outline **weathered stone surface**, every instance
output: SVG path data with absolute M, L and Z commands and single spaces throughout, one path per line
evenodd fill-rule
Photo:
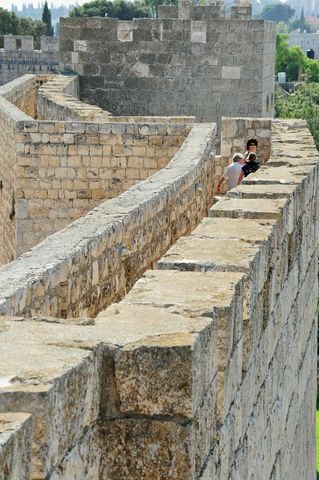
M 227 193 L 228 197 L 234 198 L 238 197 L 247 199 L 252 198 L 257 199 L 264 198 L 275 199 L 279 198 L 290 197 L 297 188 L 293 185 L 269 184 L 254 184 L 256 185 L 248 184 L 241 184 Z
M 271 181 L 252 180 L 237 189 L 238 197 L 229 197 L 213 206 L 213 217 L 205 219 L 188 238 L 184 237 L 164 255 L 158 264 L 172 269 L 179 264 L 190 270 L 213 268 L 207 271 L 148 270 L 121 302 L 86 321 L 83 295 L 94 312 L 103 307 L 103 298 L 109 294 L 103 282 L 124 263 L 127 272 L 113 277 L 113 285 L 117 294 L 133 283 L 147 267 L 144 254 L 153 260 L 164 253 L 153 238 L 165 240 L 165 248 L 196 226 L 207 208 L 206 188 L 213 173 L 209 162 L 211 126 L 195 126 L 190 135 L 192 141 L 182 146 L 183 162 L 177 155 L 167 168 L 107 205 L 100 208 L 1 270 L 0 305 L 4 314 L 13 313 L 15 317 L 2 316 L 0 323 L 0 412 L 25 412 L 33 417 L 32 476 L 40 480 L 91 480 L 119 478 L 235 479 L 312 478 L 315 470 L 314 427 L 318 277 L 318 171 L 312 142 L 298 153 L 298 136 L 305 147 L 308 138 L 304 123 L 275 121 L 272 133 L 274 158 L 257 173 L 270 172 Z M 12 461 L 11 433 L 3 464 L 20 468 L 20 459 Z M 23 126 L 37 141 L 37 122 L 30 121 Z M 147 124 L 140 133 L 152 137 L 154 125 Z M 76 132 L 55 132 L 68 142 Z M 289 162 L 281 163 L 285 137 Z M 294 165 L 297 158 L 306 158 L 310 156 L 300 169 Z M 43 134 L 49 134 L 54 122 L 47 122 Z M 22 218 L 28 210 L 21 203 L 18 214 Z M 100 30 L 103 19 L 92 19 L 92 23 Z M 122 123 L 114 126 L 114 134 L 121 135 Z M 73 122 L 71 129 L 80 129 L 80 122 Z M 79 318 L 60 318 L 69 313 Z M 206 161 L 198 161 L 201 151 Z
M 28 312 L 32 315 L 43 307 L 42 314 L 49 316 L 93 316 L 97 310 L 120 298 L 141 274 L 182 234 L 188 233 L 200 221 L 213 197 L 210 187 L 213 171 L 210 159 L 215 135 L 215 125 L 202 125 L 193 127 L 188 139 L 169 165 L 149 180 L 145 180 L 118 197 L 101 205 L 52 239 L 55 245 L 43 243 L 40 249 L 34 250 L 35 258 L 31 252 L 21 262 L 13 276 L 17 280 L 12 282 L 10 272 L 5 274 L 5 289 L 9 283 L 14 293 L 13 303 L 9 300 L 2 313 Z M 107 155 L 103 149 L 93 153 L 94 144 L 89 141 L 97 135 L 99 139 L 107 137 L 105 141 L 120 142 L 123 148 L 128 148 L 128 144 L 121 143 L 125 136 L 135 149 L 143 149 L 133 154 L 147 163 L 147 148 L 151 148 L 150 154 L 161 158 L 161 168 L 165 165 L 163 154 L 166 139 L 172 139 L 174 144 L 173 150 L 166 144 L 171 156 L 178 150 L 177 129 L 185 137 L 189 131 L 190 124 L 181 123 L 181 119 L 171 120 L 166 123 L 157 123 L 153 121 L 144 123 L 136 121 L 126 123 L 116 122 L 107 125 L 79 122 L 20 122 L 19 127 L 23 130 L 21 142 L 36 144 L 37 148 L 28 158 L 36 159 L 40 148 L 50 148 L 43 155 L 45 172 L 50 172 L 50 182 L 57 182 L 55 191 L 75 188 L 84 197 L 91 189 L 75 184 L 67 175 L 74 176 L 77 168 L 83 173 L 83 159 L 90 161 L 92 157 L 110 155 L 121 159 L 110 151 Z M 30 198 L 18 198 L 16 202 L 17 215 L 16 224 L 11 224 L 5 244 L 16 238 L 23 243 L 24 235 L 33 243 L 35 234 L 45 236 L 52 231 L 50 222 L 58 222 L 59 229 L 65 226 L 64 217 L 70 223 L 69 206 L 75 199 L 71 196 L 61 202 L 61 198 L 34 198 L 33 188 L 52 192 L 51 186 L 39 176 L 38 167 L 26 165 L 26 154 L 22 153 L 19 171 L 32 169 L 32 182 L 25 177 L 25 185 L 20 192 L 22 197 L 26 197 L 26 188 L 30 189 Z M 49 267 L 46 281 L 50 285 L 46 291 L 54 291 L 55 299 L 50 302 L 43 301 L 44 290 L 41 282 L 36 282 L 40 266 L 44 261 Z M 56 154 L 63 163 L 57 167 L 72 185 L 60 183 L 47 161 Z M 24 275 L 24 267 L 29 270 L 29 290 L 21 295 L 19 274 Z M 79 165 L 62 166 L 68 157 L 75 155 L 71 147 L 81 151 Z M 70 255 L 83 275 L 68 274 L 74 267 L 69 262 Z M 177 194 L 182 200 L 177 208 L 170 208 Z M 99 176 L 100 169 L 87 164 L 88 169 Z M 32 223 L 35 216 L 44 227 L 39 229 Z M 85 139 L 85 144 L 76 144 L 76 134 Z M 39 299 L 30 307 L 30 297 Z M 148 164 L 147 170 L 151 175 L 153 167 Z M 61 214 L 56 215 L 56 207 L 63 210 Z M 6 209 L 5 218 L 8 225 L 9 213 Z M 153 217 L 153 228 L 149 229 L 149 223 Z M 84 214 L 80 207 L 76 214 Z M 83 301 L 78 302 L 81 292 Z M 35 209 L 32 214 L 30 206 Z M 43 209 L 44 202 L 48 207 Z M 65 211 L 63 204 L 68 206 Z
M 287 203 L 286 199 L 267 199 L 261 198 L 255 203 L 248 199 L 240 199 L 226 198 L 221 200 L 210 209 L 209 214 L 210 217 L 221 217 L 226 216 L 232 218 L 240 218 L 238 217 L 247 218 L 272 219 L 279 219 Z
M 0 478 L 4 480 L 29 480 L 31 471 L 31 455 L 32 433 L 32 423 L 30 415 L 23 413 L 0 413 Z
M 276 220 L 272 219 L 263 220 L 261 219 L 245 219 L 244 221 L 240 218 L 230 218 L 226 217 L 218 218 L 213 218 L 205 217 L 196 229 L 194 229 L 191 235 L 201 238 L 206 238 L 231 239 L 231 238 L 244 240 L 249 243 L 264 243 L 268 241 L 270 237 L 274 235 Z
M 131 419 L 105 422 L 102 426 L 101 436 L 103 442 L 100 479 L 132 479 L 154 480 L 159 478 L 192 480 L 190 457 L 190 428 L 187 424 L 181 425 L 171 421 L 160 421 L 144 419 L 135 420 Z
M 220 128 L 222 116 L 272 117 L 274 112 L 274 63 L 275 53 L 274 26 L 269 22 L 249 20 L 245 14 L 240 21 L 226 18 L 222 4 L 218 2 L 213 5 L 193 5 L 189 2 L 180 2 L 179 6 L 163 7 L 161 19 L 139 19 L 124 23 L 108 18 L 100 19 L 99 28 L 89 19 L 62 19 L 60 45 L 62 60 L 73 70 L 81 75 L 82 95 L 85 100 L 108 110 L 115 115 L 122 115 L 128 112 L 138 115 L 182 115 L 186 114 L 195 115 L 198 121 L 215 121 Z M 87 51 L 77 51 L 78 41 L 87 41 Z M 227 31 L 227 45 L 220 41 Z

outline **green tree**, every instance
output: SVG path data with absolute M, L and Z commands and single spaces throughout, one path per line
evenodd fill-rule
M 276 75 L 280 72 L 286 72 L 288 82 L 289 81 L 294 81 L 298 80 L 300 73 L 304 72 L 307 64 L 307 58 L 299 46 L 289 47 L 288 42 L 288 35 L 282 34 L 277 34 L 276 41 Z
M 48 6 L 47 0 L 46 0 L 44 4 L 42 16 L 42 21 L 46 26 L 46 28 L 45 35 L 49 36 L 53 36 L 54 32 L 54 31 L 51 20 L 51 14 L 50 10 Z
M 294 21 L 289 22 L 288 29 L 289 27 L 289 32 L 293 31 L 297 29 L 300 29 L 300 32 L 304 32 L 311 33 L 313 29 L 314 30 L 315 30 L 311 25 L 306 23 L 306 20 L 304 14 L 304 9 L 302 8 L 300 17 L 293 20 Z
M 40 40 L 41 36 L 45 34 L 45 27 L 44 23 L 38 20 L 33 20 L 27 17 L 23 17 L 19 18 L 14 12 L 10 12 L 0 7 L 0 35 L 6 35 L 10 34 L 15 35 L 31 35 L 34 37 L 35 47 L 40 49 Z
M 116 0 L 112 1 L 106 0 L 93 0 L 93 1 L 86 3 L 81 6 L 75 7 L 70 13 L 70 17 L 80 17 L 84 16 L 87 17 L 98 16 L 105 17 L 105 16 L 118 18 L 121 20 L 132 20 L 133 18 L 150 17 L 151 13 L 150 8 L 142 1 L 136 0 L 132 2 L 124 0 Z
M 269 4 L 264 7 L 261 14 L 260 18 L 266 20 L 274 21 L 275 22 L 281 22 L 279 21 L 286 22 L 286 23 L 291 19 L 295 12 L 296 11 L 287 4 L 283 3 L 276 3 L 274 4 Z
M 19 19 L 15 13 L 14 12 L 10 12 L 0 7 L 0 35 L 4 35 L 9 34 L 17 35 L 18 34 L 19 26 Z
M 306 62 L 305 71 L 305 78 L 307 82 L 315 82 L 319 83 L 319 64 L 317 60 L 309 59 L 307 58 Z

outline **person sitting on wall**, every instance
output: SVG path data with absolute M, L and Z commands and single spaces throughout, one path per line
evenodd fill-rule
M 241 153 L 237 153 L 233 155 L 232 162 L 227 168 L 225 173 L 221 177 L 218 183 L 217 188 L 217 193 L 220 193 L 223 184 L 226 179 L 228 184 L 229 190 L 237 186 L 242 170 L 242 166 L 244 165 L 245 161 L 244 157 Z
M 251 152 L 256 154 L 257 152 L 258 143 L 257 139 L 253 138 L 252 138 L 248 140 L 246 146 L 246 151 L 244 155 L 246 159 L 248 156 L 250 152 L 251 154 Z
M 256 153 L 252 152 L 250 152 L 247 157 L 246 159 L 246 163 L 243 165 L 241 173 L 239 178 L 238 185 L 242 182 L 243 178 L 247 176 L 252 173 L 256 172 L 260 167 L 260 164 L 258 163 Z

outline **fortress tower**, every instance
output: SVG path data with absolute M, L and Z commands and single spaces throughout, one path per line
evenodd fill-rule
M 198 121 L 215 121 L 220 125 L 221 116 L 238 116 L 271 117 L 274 111 L 275 31 L 274 23 L 251 19 L 251 4 L 244 2 L 237 3 L 232 7 L 231 18 L 226 18 L 223 2 L 213 1 L 203 7 L 186 0 L 181 0 L 177 6 L 159 6 L 159 19 L 135 19 L 131 21 L 122 21 L 112 18 L 61 18 L 60 57 L 66 68 L 80 75 L 81 99 L 100 106 L 116 115 L 194 115 Z

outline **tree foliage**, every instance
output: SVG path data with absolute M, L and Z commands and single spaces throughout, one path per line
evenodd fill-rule
M 124 0 L 117 0 L 113 1 L 105 0 L 93 0 L 93 1 L 86 3 L 81 6 L 75 7 L 70 13 L 70 17 L 83 17 L 81 16 L 89 17 L 96 16 L 105 17 L 105 16 L 118 18 L 121 20 L 132 20 L 133 18 L 150 17 L 151 13 L 150 8 L 144 2 L 137 0 L 133 2 Z
M 42 21 L 46 26 L 46 30 L 45 35 L 49 36 L 53 36 L 54 32 L 51 19 L 51 14 L 50 10 L 48 6 L 47 0 L 46 0 L 44 4 L 42 16 Z
M 300 32 L 304 32 L 306 28 L 306 25 L 304 12 L 304 8 L 302 8 L 301 14 L 300 18 L 299 23 Z
M 295 10 L 285 3 L 272 3 L 274 4 L 269 4 L 264 7 L 260 16 L 261 19 L 268 20 L 276 22 L 287 22 L 294 16 Z
M 319 83 L 307 83 L 305 82 L 299 86 L 294 95 L 290 95 L 287 99 L 279 89 L 276 91 L 276 116 L 282 118 L 301 118 L 305 119 L 314 138 L 316 145 L 319 151 Z
M 288 42 L 288 35 L 282 34 L 277 34 L 276 41 L 276 75 L 280 72 L 286 72 L 288 82 L 289 81 L 294 81 L 298 80 L 301 73 L 304 73 L 306 81 L 311 82 L 319 82 L 319 64 L 317 60 L 308 59 L 300 47 L 297 46 L 289 47 Z
M 41 36 L 45 34 L 45 24 L 38 20 L 32 20 L 31 18 L 23 17 L 18 17 L 14 12 L 10 12 L 0 7 L 0 35 L 33 35 L 36 48 L 40 48 L 40 40 Z
M 105 16 L 117 18 L 121 20 L 131 20 L 134 18 L 157 17 L 158 13 L 158 5 L 176 5 L 178 0 L 136 0 L 132 1 L 128 0 L 93 0 L 75 8 L 70 12 L 70 16 L 99 16 L 103 17 Z

